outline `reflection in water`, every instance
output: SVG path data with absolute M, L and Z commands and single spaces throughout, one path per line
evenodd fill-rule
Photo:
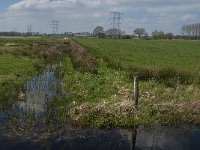
M 137 129 L 133 129 L 132 134 L 132 143 L 131 150 L 135 150 L 136 149 L 135 145 L 136 147 L 137 134 Z
M 136 149 L 142 149 L 146 148 L 156 150 L 174 150 L 172 149 L 181 150 L 199 150 L 200 148 L 200 128 L 192 126 L 190 126 L 185 129 L 182 128 L 154 126 L 154 127 L 148 129 L 140 128 L 139 127 L 137 136 L 136 145 Z
M 54 97 L 58 95 L 58 91 L 57 88 L 59 83 L 60 85 L 61 80 L 55 77 L 55 71 L 56 67 L 55 65 L 53 66 L 47 66 L 47 67 L 43 73 L 44 74 L 41 74 L 32 78 L 32 80 L 28 81 L 26 85 L 25 98 L 25 100 L 24 101 L 20 101 L 16 103 L 15 104 L 15 109 L 20 109 L 26 112 L 33 113 L 34 113 L 36 118 L 42 118 L 42 115 L 45 115 L 47 111 L 47 107 L 52 99 Z
M 94 150 L 92 149 L 99 150 L 159 150 L 199 150 L 200 146 L 200 131 L 197 127 L 192 127 L 187 131 L 191 131 L 185 135 L 175 128 L 169 128 L 158 126 L 154 126 L 150 128 L 146 128 L 140 127 L 137 129 L 137 134 L 132 134 L 136 132 L 136 130 L 123 130 L 119 129 L 105 130 L 99 130 L 91 129 L 85 130 L 77 128 L 68 127 L 56 133 L 52 133 L 50 137 L 46 138 L 41 136 L 32 137 L 34 138 L 28 140 L 25 138 L 8 138 L 1 136 L 0 141 L 1 148 L 14 149 L 14 148 L 25 149 L 65 149 L 69 149 Z
M 33 126 L 39 130 L 46 125 L 45 123 L 57 124 L 56 123 L 56 107 L 52 107 L 50 103 L 56 103 L 59 98 L 62 100 L 64 98 L 63 79 L 60 74 L 56 72 L 56 68 L 57 69 L 62 66 L 60 65 L 62 64 L 58 65 L 47 65 L 47 66 L 42 73 L 34 77 L 29 81 L 25 84 L 24 89 L 20 94 L 19 97 L 20 97 L 20 101 L 15 102 L 11 108 L 5 112 L 0 112 L 0 127 L 5 126 L 12 129 L 15 128 L 14 130 L 18 130 L 18 128 L 20 128 L 24 129 L 30 126 L 33 127 Z M 46 123 L 45 121 L 46 118 Z
M 24 127 L 26 123 L 30 123 L 30 121 L 25 122 L 31 114 L 38 122 L 42 122 L 45 116 L 47 116 L 50 108 L 49 106 L 54 97 L 58 97 L 63 95 L 63 86 L 62 88 L 63 79 L 55 75 L 56 66 L 47 66 L 43 73 L 32 78 L 32 80 L 28 81 L 25 88 L 24 95 L 25 99 L 22 101 L 16 102 L 11 110 L 7 112 L 0 112 L 0 150 L 19 149 L 39 150 L 50 149 L 77 149 L 86 150 L 90 149 L 101 150 L 162 150 L 196 150 L 200 149 L 200 128 L 190 126 L 185 130 L 169 127 L 162 127 L 157 125 L 147 128 L 140 127 L 130 130 L 115 129 L 109 130 L 84 129 L 68 126 L 64 127 L 63 129 L 55 130 L 47 134 L 46 132 L 36 132 L 35 127 L 30 134 L 23 134 L 19 136 L 6 128 L 8 120 L 14 119 L 12 125 L 24 132 L 24 130 L 19 129 Z M 54 116 L 53 120 L 56 122 L 56 112 L 51 116 Z M 20 121 L 22 124 L 17 125 Z M 182 132 L 187 131 L 189 132 Z
M 6 113 L 2 112 L 0 112 L 0 126 L 2 123 L 2 125 L 6 123 L 8 120 L 8 115 L 7 117 Z

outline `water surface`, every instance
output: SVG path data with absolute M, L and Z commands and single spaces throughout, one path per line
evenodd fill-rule
M 94 150 L 157 150 L 200 150 L 200 128 L 195 126 L 188 126 L 184 125 L 181 127 L 164 127 L 157 125 L 150 127 L 143 127 L 141 126 L 131 130 L 119 129 L 102 130 L 94 129 L 85 129 L 72 126 L 69 124 L 61 128 L 60 127 L 50 131 L 47 128 L 44 121 L 46 117 L 50 114 L 50 119 L 55 126 L 56 127 L 57 118 L 56 107 L 52 110 L 50 106 L 52 101 L 58 97 L 64 99 L 65 94 L 63 90 L 63 78 L 55 73 L 58 65 L 48 65 L 44 71 L 38 75 L 34 76 L 31 80 L 26 83 L 24 89 L 20 94 L 21 94 L 22 99 L 14 104 L 10 110 L 5 112 L 0 112 L 0 150 L 10 150 L 14 149 L 27 150 L 27 149 L 32 150 L 74 149 L 87 150 L 89 149 Z M 30 125 L 34 122 L 32 126 Z

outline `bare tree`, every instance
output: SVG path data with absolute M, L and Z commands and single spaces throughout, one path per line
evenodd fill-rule
M 183 25 L 181 29 L 181 33 L 184 37 L 186 34 L 186 25 Z
M 118 38 L 118 37 L 119 32 L 121 36 L 122 32 L 123 31 L 116 29 L 118 28 L 113 28 L 111 29 L 110 29 L 105 32 L 108 37 L 117 38 Z
M 183 25 L 181 29 L 181 32 L 183 36 L 187 36 L 191 38 L 200 38 L 200 23 L 195 24 Z
M 198 30 L 197 28 L 197 36 L 200 37 L 200 23 L 198 23 L 197 26 Z

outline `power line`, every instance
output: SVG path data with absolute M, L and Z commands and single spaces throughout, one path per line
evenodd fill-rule
M 120 24 L 121 26 L 122 13 L 118 12 L 111 12 L 111 13 L 113 16 L 112 21 L 113 29 L 112 36 L 114 37 L 118 36 L 119 39 L 121 35 Z M 117 33 L 113 31 L 116 29 L 117 29 Z
M 31 24 L 26 26 L 27 28 L 27 33 L 31 34 L 32 32 L 32 25 Z
M 59 24 L 57 23 L 61 22 L 56 20 L 51 20 L 52 34 L 54 35 L 58 35 L 59 29 Z

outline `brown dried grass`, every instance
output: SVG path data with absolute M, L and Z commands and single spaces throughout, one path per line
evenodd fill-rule
M 72 40 L 68 40 L 70 41 L 68 42 L 69 48 L 67 50 L 68 55 L 71 57 L 73 64 L 76 68 L 80 68 L 84 70 L 84 71 L 95 72 L 96 70 L 97 60 L 95 56 L 90 53 L 84 48 L 80 45 Z

